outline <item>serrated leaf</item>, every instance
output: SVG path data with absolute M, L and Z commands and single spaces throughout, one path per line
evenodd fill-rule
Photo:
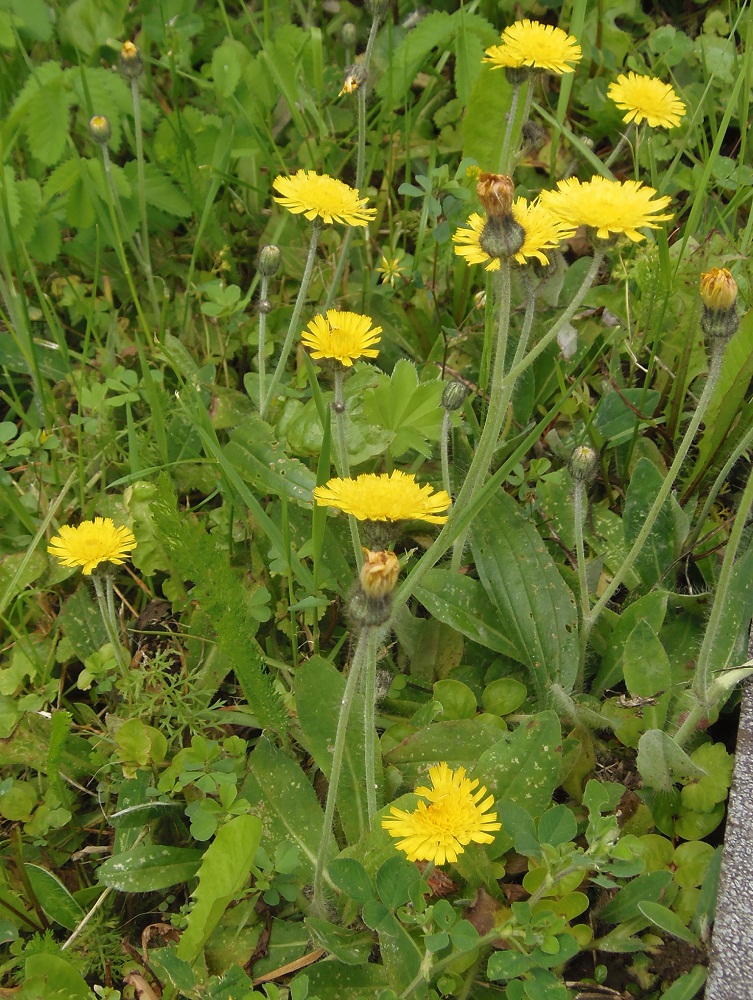
M 52 166 L 61 159 L 66 147 L 69 128 L 69 107 L 72 96 L 59 80 L 54 83 L 38 88 L 27 104 L 23 121 L 32 154 L 43 166 Z
M 70 931 L 74 930 L 84 917 L 86 913 L 68 890 L 55 875 L 38 865 L 26 863 L 24 867 L 32 889 L 43 910 L 48 917 Z
M 478 572 L 488 595 L 498 610 L 500 630 L 511 635 L 514 643 L 525 655 L 524 663 L 528 668 L 540 698 L 544 698 L 549 682 L 559 683 L 568 691 L 572 689 L 578 666 L 577 612 L 572 592 L 561 576 L 536 528 L 524 518 L 513 499 L 504 493 L 497 493 L 485 507 L 483 517 L 477 519 L 472 528 L 472 546 Z
M 378 385 L 364 394 L 363 416 L 373 425 L 392 434 L 389 447 L 394 457 L 399 457 L 411 448 L 428 457 L 432 454 L 430 443 L 438 440 L 443 414 L 441 400 L 444 383 L 438 379 L 427 382 L 419 382 L 417 370 L 411 362 L 401 358 L 395 366 L 391 377 L 380 376 Z
M 144 168 L 144 174 L 145 180 L 144 187 L 147 203 L 168 214 L 180 218 L 187 218 L 192 214 L 193 210 L 190 202 L 180 190 L 160 168 L 148 162 Z M 135 191 L 138 183 L 137 163 L 131 160 L 125 167 L 125 173 Z
M 150 892 L 182 883 L 194 877 L 201 863 L 202 852 L 195 849 L 151 845 L 139 846 L 110 858 L 101 864 L 97 873 L 100 883 L 124 892 Z
M 177 957 L 193 963 L 223 914 L 243 886 L 249 874 L 254 856 L 261 840 L 262 826 L 257 816 L 241 815 L 235 817 L 219 829 L 213 841 L 204 854 L 198 874 L 199 882 L 192 895 L 194 903 L 188 917 L 188 923 L 177 948 Z

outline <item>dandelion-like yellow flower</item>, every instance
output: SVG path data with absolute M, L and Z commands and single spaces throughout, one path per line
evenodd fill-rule
M 523 244 L 513 258 L 521 265 L 534 258 L 545 266 L 549 263 L 548 253 L 574 234 L 575 227 L 553 215 L 539 200 L 529 202 L 521 196 L 512 205 L 512 217 L 522 226 L 525 235 Z M 473 213 L 468 220 L 468 227 L 458 229 L 453 237 L 455 254 L 465 258 L 469 264 L 484 264 L 486 270 L 493 271 L 500 267 L 499 258 L 490 256 L 481 246 L 481 237 L 487 220 L 479 213 Z
M 639 75 L 632 71 L 626 75 L 621 75 L 609 86 L 607 95 L 619 109 L 626 112 L 622 120 L 626 122 L 635 122 L 637 126 L 645 119 L 651 127 L 673 128 L 680 125 L 680 120 L 686 113 L 685 105 L 677 96 L 672 86 L 656 78 Z
M 382 283 L 388 283 L 394 288 L 397 279 L 403 277 L 404 271 L 404 259 L 405 253 L 401 250 L 397 250 L 394 256 L 388 257 L 383 253 L 379 265 L 374 269 L 381 275 L 380 279 Z
M 136 548 L 136 539 L 129 528 L 115 525 L 111 518 L 96 517 L 93 521 L 84 521 L 76 527 L 66 525 L 61 527 L 58 535 L 53 538 L 47 550 L 65 566 L 75 568 L 80 567 L 85 575 L 90 575 L 103 561 L 119 565 L 125 562 L 132 549 Z
M 612 181 L 600 176 L 595 176 L 585 183 L 571 177 L 559 182 L 555 190 L 542 192 L 541 201 L 550 212 L 563 221 L 575 226 L 583 225 L 593 228 L 600 239 L 608 239 L 613 235 L 624 235 L 634 242 L 642 241 L 645 237 L 638 229 L 643 228 L 659 228 L 657 223 L 672 218 L 672 214 L 658 214 L 670 204 L 669 196 L 654 198 L 656 190 L 637 181 Z
M 274 199 L 294 214 L 302 213 L 311 221 L 318 217 L 328 224 L 337 222 L 352 226 L 362 226 L 375 219 L 376 209 L 366 207 L 368 199 L 360 199 L 357 191 L 341 181 L 326 174 L 320 175 L 313 171 L 299 170 L 293 177 L 277 176 L 272 185 L 281 196 Z
M 486 50 L 484 62 L 490 63 L 493 68 L 521 68 L 525 67 L 543 70 L 551 73 L 562 74 L 573 72 L 575 63 L 580 61 L 582 54 L 580 45 L 576 39 L 557 27 L 525 19 L 510 25 L 502 34 L 502 44 L 493 46 Z
M 302 343 L 311 350 L 312 357 L 316 359 L 335 359 L 345 367 L 351 367 L 355 361 L 362 357 L 377 358 L 378 350 L 373 346 L 379 343 L 382 327 L 372 327 L 371 317 L 351 312 L 332 309 L 326 311 L 326 316 L 318 315 L 311 320 L 302 336 Z
M 434 492 L 430 485 L 419 486 L 413 475 L 396 470 L 389 474 L 363 474 L 355 478 L 332 478 L 326 485 L 314 488 L 314 498 L 319 505 L 335 507 L 363 521 L 388 521 L 421 520 L 437 524 L 446 522 L 448 516 L 440 513 L 450 507 L 451 499 L 445 490 Z
M 470 842 L 485 844 L 494 842 L 492 834 L 502 828 L 495 812 L 489 812 L 495 803 L 483 785 L 477 789 L 480 781 L 466 778 L 464 768 L 460 767 L 454 772 L 445 762 L 429 769 L 432 787 L 417 787 L 416 794 L 428 800 L 430 804 L 421 801 L 413 813 L 392 806 L 388 817 L 382 818 L 382 826 L 395 838 L 401 838 L 396 845 L 399 850 L 405 853 L 409 861 L 429 861 L 441 866 L 446 862 L 454 863 Z

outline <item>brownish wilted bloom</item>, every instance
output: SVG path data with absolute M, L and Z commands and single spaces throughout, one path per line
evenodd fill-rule
M 488 219 L 498 221 L 508 217 L 511 213 L 514 194 L 514 184 L 511 177 L 507 175 L 491 173 L 481 173 L 478 178 L 477 187 L 477 194 L 485 210 Z

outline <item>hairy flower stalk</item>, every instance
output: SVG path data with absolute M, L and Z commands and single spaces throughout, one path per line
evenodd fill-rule
M 312 229 L 308 253 L 301 282 L 286 336 L 283 345 L 279 359 L 266 393 L 260 401 L 260 417 L 265 417 L 279 385 L 291 350 L 310 282 L 316 255 L 316 250 L 321 230 L 321 224 L 316 217 L 312 222 Z
M 271 304 L 268 298 L 268 288 L 269 278 L 275 275 L 280 265 L 280 250 L 275 244 L 263 246 L 260 252 L 258 269 L 260 277 L 260 287 L 258 303 L 258 348 L 257 357 L 258 379 L 258 399 L 260 408 L 265 394 L 266 364 L 266 328 L 267 316 L 271 309 Z
M 338 475 L 342 478 L 348 478 L 350 474 L 350 469 L 347 442 L 346 413 L 344 397 L 344 370 L 340 368 L 334 372 L 334 398 L 332 406 L 335 426 L 335 438 Z M 356 566 L 361 566 L 361 543 L 357 520 L 353 514 L 349 512 L 348 519 Z
M 587 446 L 580 446 L 573 451 L 568 467 L 573 481 L 573 517 L 580 596 L 580 651 L 578 671 L 575 684 L 575 690 L 581 690 L 585 667 L 586 640 L 583 625 L 590 612 L 590 600 L 588 588 L 583 531 L 583 526 L 587 509 L 586 488 L 595 470 L 598 457 L 594 449 Z

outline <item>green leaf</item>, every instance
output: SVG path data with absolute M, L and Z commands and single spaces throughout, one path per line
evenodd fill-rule
M 646 622 L 657 635 L 663 624 L 666 612 L 668 594 L 664 591 L 654 591 L 641 597 L 626 607 L 616 619 L 611 632 L 606 641 L 607 645 L 594 685 L 593 693 L 598 696 L 602 694 L 604 690 L 613 686 L 623 678 L 623 660 L 625 648 L 628 637 L 639 622 Z
M 705 770 L 697 765 L 677 744 L 668 734 L 660 730 L 649 730 L 640 737 L 638 746 L 637 765 L 646 785 L 658 791 L 669 791 L 676 781 L 686 778 L 699 778 L 705 775 Z
M 627 639 L 623 655 L 624 680 L 632 697 L 653 697 L 662 694 L 671 686 L 671 670 L 668 657 L 655 631 L 647 621 L 641 620 L 634 627 Z
M 98 880 L 105 885 L 123 892 L 150 892 L 183 883 L 194 877 L 201 863 L 202 851 L 190 848 L 179 848 L 154 845 L 136 847 L 107 859 L 98 869 Z
M 242 66 L 248 62 L 250 57 L 248 51 L 240 42 L 230 38 L 225 38 L 222 43 L 214 51 L 212 57 L 212 75 L 218 95 L 223 98 L 228 98 L 234 93 L 241 79 Z
M 453 769 L 463 765 L 468 772 L 475 766 L 480 756 L 499 741 L 500 731 L 496 726 L 487 726 L 477 719 L 441 721 L 426 727 L 406 738 L 384 756 L 385 763 L 395 766 L 403 774 L 404 782 L 413 788 L 420 774 L 424 778 L 429 766 L 444 761 Z
M 375 942 L 373 934 L 368 931 L 356 931 L 345 929 L 322 919 L 308 917 L 305 922 L 312 934 L 316 945 L 325 949 L 338 960 L 348 965 L 358 965 L 368 962 L 370 954 L 374 947 Z
M 16 995 L 21 1000 L 94 1000 L 95 996 L 89 988 L 81 975 L 71 963 L 61 956 L 52 954 L 41 953 L 28 957 L 24 964 L 24 984 Z
M 475 694 L 467 685 L 459 681 L 451 679 L 445 679 L 433 683 L 433 697 L 442 707 L 442 718 L 447 719 L 469 719 L 475 716 L 477 708 L 477 702 Z
M 365 963 L 359 966 L 348 966 L 338 962 L 319 962 L 308 969 L 311 994 L 326 998 L 326 1000 L 362 1000 L 378 1000 L 379 996 L 388 985 L 387 978 L 384 966 L 373 963 Z
M 433 617 L 455 629 L 473 641 L 520 662 L 524 662 L 525 655 L 499 627 L 499 615 L 480 581 L 446 570 L 436 568 L 429 571 L 415 591 L 415 595 Z
M 522 682 L 510 677 L 503 677 L 493 681 L 485 687 L 482 697 L 482 704 L 485 711 L 502 717 L 515 711 L 522 705 L 527 696 L 527 688 Z
M 374 890 L 367 872 L 360 862 L 352 858 L 334 858 L 328 866 L 330 877 L 335 886 L 356 902 L 362 905 L 370 899 L 374 898 Z
M 269 425 L 257 417 L 250 417 L 230 433 L 230 440 L 224 449 L 224 454 L 243 479 L 257 489 L 261 495 L 286 496 L 306 506 L 312 504 L 316 477 L 299 459 L 289 458 L 275 438 Z
M 681 799 L 684 809 L 696 812 L 710 812 L 717 804 L 725 801 L 732 778 L 734 759 L 721 743 L 707 743 L 697 748 L 690 756 L 691 761 L 704 771 L 705 775 L 688 782 L 681 790 Z
M 508 950 L 497 952 L 490 956 L 487 968 L 487 977 L 493 981 L 514 979 L 528 971 L 533 965 L 532 959 L 526 954 Z
M 644 902 L 657 902 L 664 896 L 672 881 L 672 873 L 668 871 L 657 871 L 640 875 L 619 890 L 609 902 L 598 910 L 597 916 L 600 921 L 617 924 L 636 917 L 640 915 L 639 905 Z
M 662 579 L 675 559 L 677 544 L 682 539 L 676 539 L 676 523 L 672 511 L 671 498 L 663 506 L 648 536 L 637 557 L 633 567 L 648 590 Z M 645 523 L 649 511 L 664 482 L 664 477 L 649 459 L 641 458 L 634 468 L 628 487 L 623 518 L 623 525 L 627 544 L 632 545 Z
M 538 824 L 538 838 L 540 843 L 555 846 L 574 840 L 577 834 L 577 822 L 571 809 L 564 805 L 557 805 L 546 811 L 541 817 Z
M 177 948 L 177 957 L 193 963 L 229 905 L 243 886 L 249 874 L 254 856 L 261 840 L 262 825 L 257 816 L 241 815 L 232 819 L 218 830 L 216 837 L 205 852 L 198 875 L 199 883 L 192 895 L 195 901 L 188 917 L 188 923 Z
M 712 640 L 707 661 L 712 664 L 715 672 L 722 671 L 730 665 L 730 659 L 735 651 L 742 632 L 746 635 L 753 612 L 753 549 L 749 549 L 737 559 L 733 567 L 729 587 L 726 592 L 718 627 Z
M 303 744 L 326 776 L 331 776 L 332 753 L 346 681 L 330 662 L 319 656 L 313 656 L 300 667 L 296 675 L 296 707 L 301 728 Z M 363 713 L 364 709 L 363 698 L 358 694 L 354 700 L 345 739 L 345 745 L 338 797 L 339 815 L 349 843 L 356 843 L 368 830 L 368 825 L 365 780 Z M 376 750 L 377 770 L 376 779 L 380 790 L 382 781 L 378 746 Z M 376 740 L 376 736 L 370 733 L 370 738 Z
M 401 856 L 397 855 L 390 858 L 381 865 L 376 874 L 376 886 L 379 897 L 384 905 L 393 910 L 407 903 L 410 898 L 413 887 L 421 881 L 421 876 L 416 866 Z
M 639 422 L 638 410 L 648 422 L 660 401 L 661 395 L 657 390 L 639 388 L 621 388 L 619 392 L 611 390 L 603 395 L 593 420 L 594 427 L 613 447 L 631 440 Z
M 472 777 L 479 778 L 497 800 L 508 800 L 524 808 L 534 819 L 541 816 L 551 804 L 553 793 L 559 782 L 559 765 L 561 753 L 561 733 L 559 719 L 555 712 L 547 711 L 530 717 L 479 757 L 477 765 L 473 769 Z
M 701 965 L 696 965 L 672 984 L 667 991 L 662 994 L 662 1000 L 692 1000 L 696 997 L 706 981 L 708 969 Z
M 474 523 L 472 530 L 472 547 L 479 575 L 490 598 L 498 609 L 500 630 L 511 635 L 516 646 L 524 652 L 524 661 L 534 681 L 539 698 L 543 698 L 549 682 L 559 683 L 568 691 L 572 689 L 578 668 L 577 611 L 572 592 L 560 575 L 535 527 L 522 515 L 513 499 L 503 492 L 498 492 L 485 507 L 483 516 Z
M 38 88 L 25 109 L 24 124 L 32 154 L 43 166 L 51 166 L 59 162 L 65 150 L 68 137 L 70 93 L 63 83 L 63 75 L 61 70 L 59 77 L 54 82 Z
M 645 901 L 638 903 L 638 908 L 641 914 L 662 930 L 681 940 L 685 941 L 697 947 L 701 946 L 697 938 L 685 925 L 679 916 L 665 906 L 657 902 Z
M 262 820 L 265 849 L 272 853 L 279 842 L 290 841 L 297 845 L 301 855 L 300 871 L 303 879 L 311 881 L 322 838 L 323 810 L 306 775 L 297 763 L 283 752 L 272 745 L 267 738 L 261 737 L 249 759 L 249 772 L 238 795 L 250 803 L 251 812 Z M 337 851 L 334 839 L 330 834 L 327 841 L 327 856 L 332 857 Z
M 444 384 L 439 378 L 428 382 L 419 382 L 416 366 L 402 358 L 396 364 L 391 377 L 381 376 L 378 385 L 364 394 L 363 414 L 365 419 L 377 427 L 390 432 L 389 447 L 393 457 L 399 457 L 412 448 L 426 457 L 431 457 L 432 443 L 438 441 L 443 412 L 441 402 Z
M 168 214 L 180 218 L 186 218 L 192 215 L 193 209 L 190 202 L 180 190 L 163 171 L 153 164 L 147 163 L 145 167 L 145 180 L 144 187 L 147 203 Z M 135 191 L 139 183 L 136 161 L 132 161 L 125 165 L 124 171 Z
M 463 156 L 475 159 L 483 170 L 496 169 L 500 161 L 505 130 L 503 126 L 509 109 L 513 88 L 507 80 L 504 72 L 486 65 L 482 65 L 471 92 L 463 124 Z
M 419 973 L 424 955 L 424 950 L 411 936 L 403 924 L 391 913 L 380 924 L 378 930 L 380 952 L 383 964 L 391 987 L 397 992 L 403 992 L 415 979 Z
M 86 913 L 62 883 L 55 875 L 38 865 L 26 863 L 24 867 L 34 894 L 48 917 L 70 931 L 74 930 L 84 917 Z

